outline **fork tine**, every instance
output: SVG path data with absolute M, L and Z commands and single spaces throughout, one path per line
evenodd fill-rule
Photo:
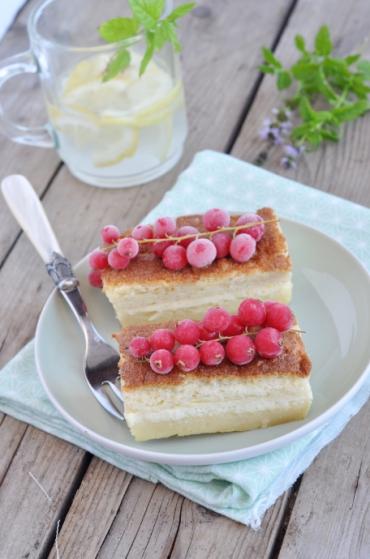
M 94 395 L 102 406 L 112 415 L 118 419 L 125 420 L 121 410 L 114 401 L 112 397 L 110 396 L 109 392 L 105 392 L 103 388 L 93 390 Z
M 123 405 L 124 403 L 124 401 L 121 390 L 118 388 L 117 388 L 116 384 L 108 380 L 106 380 L 102 382 L 102 385 L 108 385 L 114 394 Z

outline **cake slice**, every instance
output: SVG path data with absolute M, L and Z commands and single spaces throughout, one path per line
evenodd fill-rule
M 248 262 L 239 263 L 229 257 L 217 259 L 207 268 L 196 268 L 187 266 L 179 272 L 166 269 L 161 261 L 149 250 L 142 252 L 123 270 L 106 269 L 102 274 L 103 290 L 115 309 L 116 315 L 122 326 L 138 325 L 149 323 L 159 323 L 186 318 L 199 319 L 208 307 L 215 305 L 221 305 L 231 312 L 244 298 L 249 297 L 289 302 L 291 298 L 292 285 L 291 278 L 291 263 L 286 242 L 278 221 L 265 224 L 265 233 L 258 243 L 255 255 Z M 177 218 L 177 226 L 192 225 L 203 231 L 202 216 L 194 215 Z M 256 213 L 267 221 L 276 219 L 276 215 L 271 208 L 263 208 Z M 238 216 L 233 216 L 231 224 L 235 225 Z
M 192 372 L 183 372 L 176 365 L 168 375 L 158 374 L 152 370 L 148 362 L 131 357 L 127 347 L 134 336 L 149 336 L 157 326 L 146 325 L 139 327 L 128 327 L 115 335 L 120 347 L 120 373 L 126 420 L 131 433 L 137 441 L 206 433 L 241 431 L 270 426 L 290 421 L 303 419 L 309 411 L 312 399 L 312 394 L 309 381 L 311 365 L 299 332 L 289 330 L 283 334 L 282 354 L 272 360 L 257 356 L 247 365 L 236 366 L 226 358 L 219 366 L 208 366 L 201 364 Z

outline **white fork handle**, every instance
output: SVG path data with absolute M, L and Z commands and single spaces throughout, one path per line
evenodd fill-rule
M 53 252 L 62 254 L 61 249 L 53 231 L 40 201 L 29 181 L 23 175 L 11 175 L 3 179 L 1 187 L 4 197 L 9 207 L 15 218 L 32 243 L 44 262 L 47 263 L 51 261 Z

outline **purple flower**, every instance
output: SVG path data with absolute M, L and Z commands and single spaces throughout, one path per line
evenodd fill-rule
M 271 120 L 267 118 L 265 118 L 263 122 L 263 125 L 259 133 L 261 139 L 266 141 L 267 140 L 269 139 L 270 129 L 271 124 Z
M 287 157 L 294 159 L 298 158 L 301 152 L 300 150 L 301 149 L 289 144 L 288 144 L 283 147 L 284 153 L 285 153 Z
M 282 158 L 281 159 L 281 165 L 286 169 L 295 169 L 297 166 L 297 164 L 295 160 L 289 157 L 284 157 Z
M 281 136 L 281 131 L 279 127 L 278 127 L 275 126 L 270 128 L 270 132 L 269 137 L 273 142 L 273 143 L 277 145 L 281 145 L 283 142 L 283 140 Z

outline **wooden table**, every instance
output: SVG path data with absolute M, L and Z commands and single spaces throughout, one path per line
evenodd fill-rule
M 257 532 L 205 509 L 163 487 L 143 481 L 113 467 L 73 446 L 6 416 L 0 416 L 0 559 L 23 559 L 58 557 L 55 541 L 57 526 L 60 558 L 151 558 L 202 559 L 206 558 L 357 559 L 370 557 L 370 446 L 368 434 L 370 407 L 369 403 L 350 423 L 340 437 L 323 451 L 300 479 L 266 514 L 261 530 Z M 254 162 L 261 149 L 258 133 L 262 120 L 278 102 L 273 81 L 258 74 L 261 45 L 270 45 L 287 62 L 294 57 L 293 36 L 300 32 L 311 41 L 320 24 L 327 22 L 332 30 L 337 51 L 343 54 L 360 50 L 370 56 L 368 0 L 200 0 L 198 9 L 183 22 L 184 64 L 190 131 L 183 160 L 170 174 L 146 186 L 114 191 L 93 188 L 75 180 L 53 151 L 18 146 L 1 137 L 0 178 L 15 171 L 27 175 L 38 191 L 65 251 L 75 263 L 98 243 L 98 231 L 105 222 L 118 223 L 122 228 L 136 224 L 157 203 L 198 150 L 208 148 L 226 152 L 250 162 Z M 1 201 L 0 260 L 1 363 L 5 364 L 34 334 L 37 317 L 52 286 L 40 262 Z M 329 145 L 306 157 L 297 171 L 284 172 L 272 156 L 265 167 L 365 205 L 370 203 L 370 115 L 347 127 L 340 145 Z M 25 24 L 35 0 L 29 0 L 0 45 L 0 58 L 20 51 L 27 44 Z M 16 95 L 9 86 L 5 92 L 7 103 L 21 119 L 38 118 L 36 95 Z M 47 499 L 29 472 L 43 485 L 52 500 Z

